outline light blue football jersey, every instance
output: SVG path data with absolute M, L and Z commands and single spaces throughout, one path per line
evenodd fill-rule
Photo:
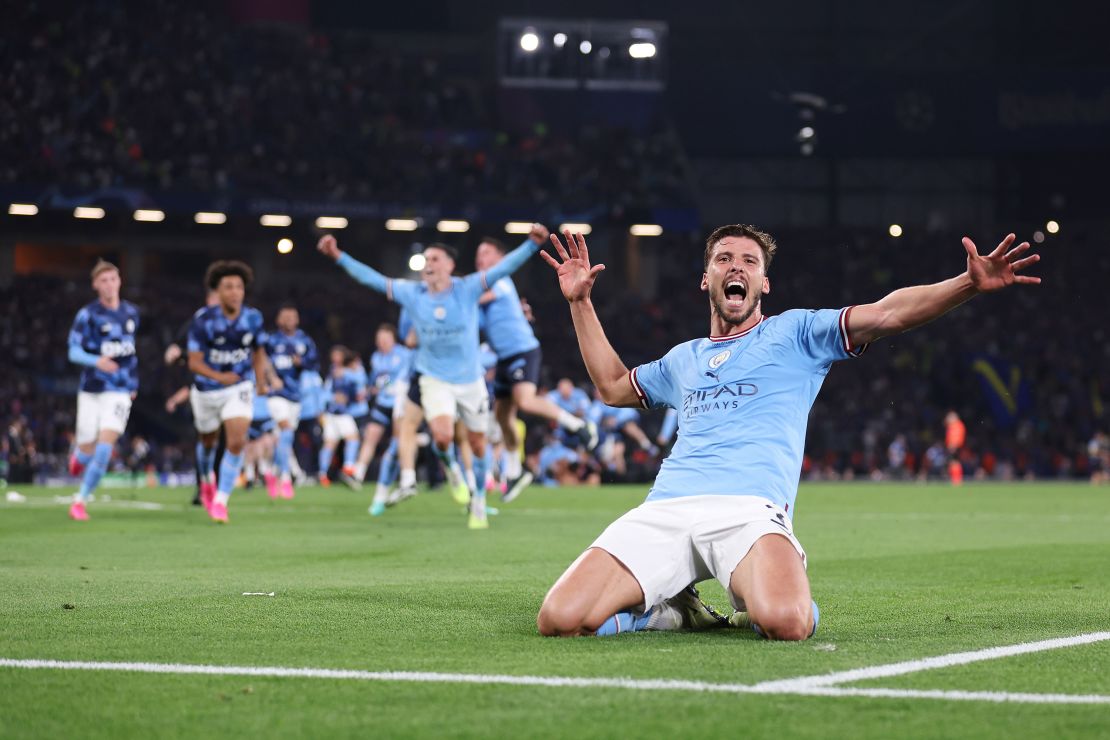
M 482 327 L 488 342 L 499 359 L 505 359 L 539 347 L 539 343 L 530 325 L 524 315 L 516 288 L 511 278 L 506 277 L 497 281 L 491 288 L 495 298 L 481 307 L 483 322 Z
M 568 398 L 564 398 L 557 389 L 550 391 L 546 394 L 547 399 L 551 401 L 561 409 L 573 415 L 579 416 L 584 418 L 589 411 L 591 404 L 590 398 L 582 389 L 575 387 Z
M 394 384 L 398 381 L 407 381 L 411 375 L 413 350 L 396 343 L 392 350 L 386 354 L 376 350 L 371 357 L 370 370 L 371 383 L 377 390 L 375 403 L 384 408 L 393 408 L 396 401 Z
M 791 513 L 795 503 L 810 408 L 833 362 L 860 355 L 867 347 L 850 345 L 845 325 L 850 307 L 840 310 L 791 310 L 764 320 L 744 333 L 722 338 L 700 338 L 676 346 L 661 359 L 630 370 L 630 380 L 644 407 L 669 407 L 677 410 L 682 431 L 670 455 L 665 459 L 647 501 L 695 495 L 747 495 L 764 497 Z
M 487 271 L 451 278 L 450 286 L 442 292 L 432 294 L 422 281 L 390 279 L 346 253 L 340 255 L 336 264 L 361 283 L 383 294 L 406 310 L 416 331 L 419 344 L 414 361 L 415 371 L 448 383 L 465 385 L 482 377 L 478 353 L 479 339 L 479 297 L 490 285 L 511 274 L 539 250 L 539 245 L 529 239 Z

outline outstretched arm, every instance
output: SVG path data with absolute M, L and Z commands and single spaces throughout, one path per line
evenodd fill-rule
M 504 256 L 500 261 L 486 272 L 483 280 L 484 288 L 489 289 L 499 280 L 510 275 L 518 269 L 533 255 L 538 252 L 550 233 L 542 224 L 533 224 L 532 230 L 526 240 L 518 247 Z
M 338 248 L 336 238 L 330 234 L 326 234 L 318 241 L 317 250 L 333 260 L 353 278 L 362 284 L 378 292 L 389 295 L 389 287 L 390 279 L 368 266 L 360 262 Z
M 903 332 L 918 327 L 935 319 L 978 294 L 998 291 L 1013 284 L 1040 284 L 1041 278 L 1014 274 L 1039 260 L 1039 255 L 1020 256 L 1031 247 L 1026 241 L 1010 249 L 1016 238 L 1011 232 L 989 255 L 980 255 L 971 239 L 964 236 L 963 244 L 967 254 L 967 272 L 936 284 L 903 288 L 889 294 L 877 302 L 852 308 L 847 318 L 847 327 L 852 345 L 862 345 L 883 337 Z
M 616 407 L 640 407 L 640 402 L 629 379 L 628 370 L 608 341 L 590 299 L 590 294 L 598 273 L 606 268 L 603 264 L 591 266 L 585 239 L 580 233 L 572 237 L 569 231 L 563 231 L 568 245 L 565 249 L 557 234 L 549 236 L 562 262 L 558 261 L 546 252 L 540 252 L 543 259 L 556 270 L 561 291 L 569 303 L 571 315 L 583 359 L 592 381 L 600 393 L 604 403 Z

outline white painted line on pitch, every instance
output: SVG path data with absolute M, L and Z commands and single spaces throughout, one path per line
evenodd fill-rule
M 772 691 L 790 691 L 901 675 L 934 669 L 943 668 L 1055 649 L 1095 643 L 1110 640 L 1110 632 L 1095 632 L 1081 635 L 959 653 L 955 653 L 928 658 L 826 674 L 763 682 L 754 686 L 758 689 Z
M 358 670 L 247 666 L 227 666 L 130 662 L 95 662 L 0 658 L 0 668 L 111 671 L 161 674 L 338 679 L 386 682 L 433 683 L 587 688 L 610 688 L 655 691 L 684 691 L 708 693 L 845 697 L 902 698 L 998 702 L 1067 704 L 1110 704 L 1110 696 L 1098 695 L 1043 694 L 986 692 L 909 690 L 870 688 L 846 688 L 826 686 L 803 686 L 774 688 L 767 685 L 719 684 L 685 680 L 573 677 L 390 671 L 375 672 Z

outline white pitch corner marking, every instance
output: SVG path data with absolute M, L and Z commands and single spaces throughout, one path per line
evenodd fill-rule
M 1097 632 L 1080 635 L 944 655 L 928 658 L 856 669 L 828 674 L 757 683 L 753 688 L 774 693 L 801 689 L 830 686 L 865 680 L 897 676 L 929 670 L 964 665 L 977 662 L 1100 642 L 1110 640 L 1110 632 Z

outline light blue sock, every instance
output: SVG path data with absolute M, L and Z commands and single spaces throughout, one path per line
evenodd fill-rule
M 215 463 L 216 451 L 216 447 L 206 448 L 199 441 L 196 446 L 196 455 L 197 461 L 202 477 L 206 477 L 213 471 Z
M 629 612 L 619 612 L 608 619 L 596 630 L 596 636 L 608 636 L 628 632 L 642 631 L 646 628 L 652 614 L 652 609 L 637 617 Z
M 474 454 L 473 467 L 476 491 L 480 491 L 484 496 L 486 476 L 492 457 L 490 448 L 488 444 L 483 455 Z
M 377 483 L 383 486 L 388 486 L 392 484 L 396 478 L 398 472 L 397 459 L 398 442 L 394 437 L 380 460 Z
M 109 464 L 113 445 L 103 442 L 98 442 L 85 470 L 79 494 L 82 499 L 87 499 L 98 485 Z
M 279 429 L 277 446 L 275 450 L 275 463 L 280 474 L 288 474 L 290 471 L 290 458 L 294 437 L 294 429 Z
M 343 461 L 344 467 L 352 467 L 356 464 L 359 448 L 359 444 L 357 441 L 347 440 L 344 442 Z
M 78 462 L 83 466 L 87 466 L 89 462 L 92 458 L 95 452 L 95 447 L 93 453 L 87 453 L 83 452 L 80 448 L 77 448 L 75 452 L 75 456 Z
M 318 456 L 319 475 L 327 475 L 335 451 L 325 446 L 320 449 Z
M 226 494 L 231 494 L 243 463 L 243 453 L 237 454 L 232 454 L 229 450 L 225 450 L 220 467 L 218 481 L 218 492 Z

